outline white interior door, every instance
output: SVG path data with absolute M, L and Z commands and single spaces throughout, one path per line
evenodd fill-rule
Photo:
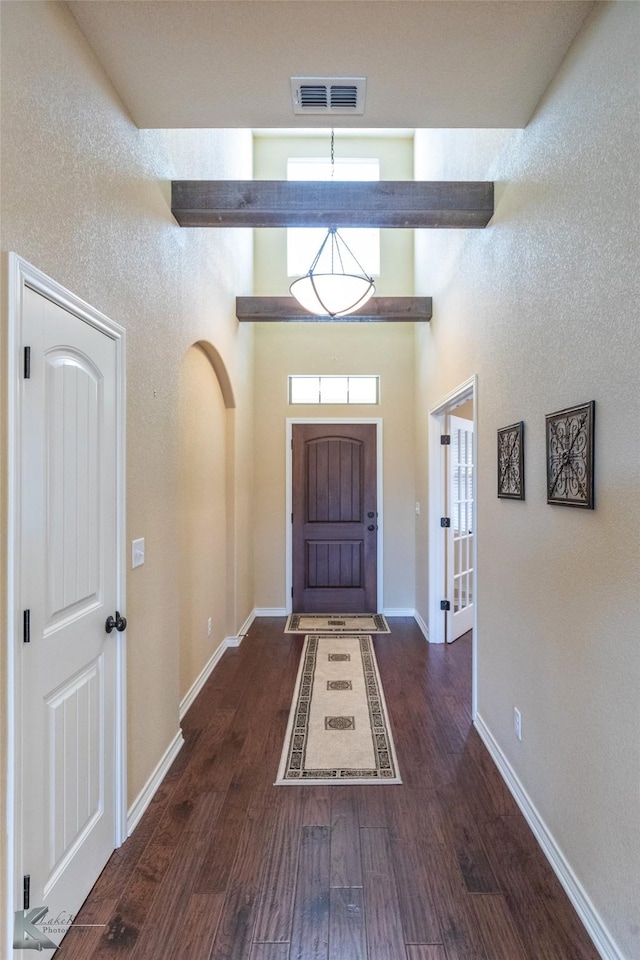
M 473 482 L 473 421 L 449 415 L 450 443 L 448 449 L 447 491 L 450 525 L 447 529 L 447 595 L 450 605 L 447 615 L 446 634 L 448 642 L 452 642 L 473 627 L 474 578 L 473 557 L 474 519 Z
M 30 376 L 22 381 L 20 602 L 28 614 L 29 635 L 21 645 L 19 808 L 17 815 L 19 862 L 30 877 L 30 908 L 46 906 L 48 916 L 75 914 L 117 843 L 117 644 L 121 642 L 117 632 L 105 633 L 105 620 L 115 612 L 118 597 L 117 528 L 118 443 L 117 420 L 119 413 L 116 342 L 110 336 L 25 286 L 22 331 L 24 344 L 30 347 Z

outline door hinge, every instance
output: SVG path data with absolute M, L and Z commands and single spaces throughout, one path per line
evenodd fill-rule
M 450 445 L 451 441 L 451 439 L 450 435 L 445 434 L 441 434 L 440 441 L 441 445 Z
M 294 515 L 292 511 L 291 516 L 291 524 L 293 524 L 294 520 Z
M 31 362 L 31 346 L 24 346 L 24 368 L 23 372 L 25 380 L 30 378 Z
M 451 522 L 449 517 L 441 517 L 440 520 L 440 524 L 442 528 L 448 528 L 451 526 Z
M 26 911 L 30 909 L 30 875 L 23 875 L 23 909 Z
M 28 609 L 23 611 L 23 643 L 30 643 L 30 610 Z
M 291 587 L 291 596 L 293 599 L 293 587 Z
M 440 609 L 443 611 L 450 611 L 450 601 L 446 600 L 441 600 L 440 605 Z

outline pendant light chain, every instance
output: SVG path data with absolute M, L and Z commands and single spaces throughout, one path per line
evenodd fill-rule
M 373 279 L 364 269 L 338 231 L 337 225 L 330 225 L 320 247 L 307 273 L 290 284 L 290 292 L 309 313 L 332 318 L 349 314 L 355 311 L 369 299 L 375 291 Z M 330 146 L 331 180 L 335 180 L 335 133 L 332 127 Z M 329 261 L 330 273 L 322 262 L 323 252 Z
M 334 181 L 335 167 L 335 139 L 334 128 L 331 129 L 330 152 L 331 174 L 331 180 Z M 331 232 L 331 273 L 334 273 L 335 268 L 334 263 L 334 253 L 336 246 L 335 232 Z

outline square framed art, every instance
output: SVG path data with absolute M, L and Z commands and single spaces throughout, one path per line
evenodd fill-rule
M 497 430 L 497 467 L 498 477 L 497 496 L 501 498 L 525 500 L 524 471 L 524 422 L 520 421 Z
M 594 450 L 595 400 L 546 415 L 546 458 L 547 480 L 547 503 L 594 510 Z

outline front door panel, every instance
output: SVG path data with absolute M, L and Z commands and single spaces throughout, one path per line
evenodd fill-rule
M 293 605 L 295 612 L 375 612 L 377 599 L 377 575 L 376 424 L 296 424 L 293 428 Z

